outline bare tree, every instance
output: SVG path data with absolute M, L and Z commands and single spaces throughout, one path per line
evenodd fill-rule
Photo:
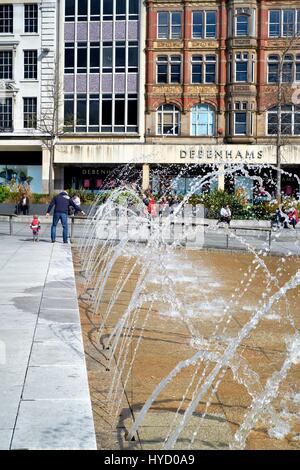
M 272 135 L 276 137 L 276 199 L 281 202 L 282 172 L 282 155 L 283 148 L 290 142 L 290 126 L 289 119 L 286 118 L 285 107 L 291 104 L 292 84 L 294 80 L 293 76 L 295 72 L 295 62 L 294 57 L 289 55 L 298 45 L 299 36 L 296 36 L 293 32 L 293 35 L 288 35 L 285 41 L 285 47 L 280 52 L 279 60 L 277 63 L 275 97 L 274 107 L 277 111 L 277 119 L 274 120 L 274 131 Z M 265 109 L 265 113 L 269 111 L 269 109 Z
M 59 75 L 56 72 L 56 64 L 54 64 L 54 70 L 50 70 L 50 75 L 51 77 L 44 86 L 44 92 L 47 98 L 47 105 L 42 107 L 40 114 L 37 119 L 36 126 L 36 130 L 40 133 L 40 138 L 43 144 L 47 149 L 49 153 L 49 172 L 48 191 L 50 195 L 54 193 L 54 181 L 53 177 L 54 165 L 55 147 L 60 137 L 65 133 L 64 128 L 64 122 L 60 118 L 60 113 L 63 103 L 63 86 L 59 79 Z

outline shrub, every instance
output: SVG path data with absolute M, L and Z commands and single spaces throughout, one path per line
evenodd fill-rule
M 9 187 L 2 185 L 4 186 L 0 186 L 0 203 L 4 202 L 5 201 L 9 198 L 10 192 L 10 191 Z

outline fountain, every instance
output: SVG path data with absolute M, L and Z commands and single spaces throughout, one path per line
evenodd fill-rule
M 243 234 L 210 225 L 207 230 L 212 237 L 221 235 L 244 251 L 239 254 L 205 251 L 205 222 L 202 206 L 191 212 L 183 211 L 190 197 L 221 174 L 233 176 L 237 173 L 250 177 L 249 172 L 243 165 L 228 165 L 221 170 L 215 165 L 208 174 L 201 176 L 192 184 L 188 193 L 172 212 L 153 219 L 147 214 L 140 194 L 131 186 L 122 186 L 112 192 L 104 204 L 92 207 L 93 217 L 87 222 L 79 248 L 91 310 L 102 317 L 98 327 L 98 342 L 104 346 L 107 357 L 106 370 L 114 370 L 107 399 L 110 414 L 117 422 L 121 407 L 120 387 L 134 395 L 133 381 L 138 367 L 138 374 L 147 382 L 148 374 L 139 370 L 148 368 L 147 337 L 154 330 L 157 339 L 161 333 L 165 337 L 175 333 L 168 329 L 168 322 L 183 338 L 179 351 L 161 363 L 168 372 L 155 383 L 155 377 L 151 382 L 152 392 L 135 409 L 134 397 L 131 404 L 135 416 L 127 435 L 129 441 L 138 435 L 154 406 L 167 420 L 160 441 L 161 449 L 176 449 L 183 434 L 189 436 L 184 442 L 185 448 L 196 448 L 203 439 L 203 427 L 207 429 L 207 419 L 219 421 L 225 426 L 223 448 L 240 449 L 249 448 L 248 439 L 260 429 L 265 439 L 280 442 L 287 437 L 295 446 L 299 440 L 299 382 L 294 380 L 300 364 L 300 335 L 295 313 L 299 314 L 296 301 L 300 279 L 300 260 L 288 252 L 280 257 L 269 256 L 270 246 L 265 239 L 257 246 Z M 229 385 L 244 392 L 246 405 L 240 406 L 235 419 L 224 413 L 225 419 L 220 419 L 220 410 L 237 404 L 225 404 L 231 395 Z M 175 383 L 177 388 L 172 410 L 156 404 L 161 396 L 167 396 Z M 274 237 L 275 242 L 280 239 L 282 231 L 278 230 Z M 261 183 L 263 177 L 256 175 L 250 178 Z M 139 394 L 144 397 L 143 386 L 139 383 Z M 151 425 L 155 427 L 156 413 L 151 418 Z M 164 346 L 161 353 L 163 358 L 168 352 Z M 261 368 L 258 357 L 265 360 Z M 295 251 L 299 247 L 296 236 Z M 270 338 L 269 350 L 267 338 L 268 334 Z

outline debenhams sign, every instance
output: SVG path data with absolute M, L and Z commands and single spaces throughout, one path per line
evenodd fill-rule
M 270 146 L 258 146 L 236 145 L 228 146 L 201 146 L 184 148 L 180 149 L 179 154 L 180 160 L 184 162 L 199 161 L 208 161 L 215 162 L 213 161 L 236 162 L 256 162 L 271 161 L 274 157 L 274 147 Z

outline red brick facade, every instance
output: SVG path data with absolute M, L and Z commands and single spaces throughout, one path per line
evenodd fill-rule
M 178 143 L 199 141 L 199 136 L 192 136 L 191 127 L 191 108 L 199 103 L 208 104 L 215 112 L 214 132 L 212 136 L 200 136 L 202 143 L 244 142 L 253 143 L 267 143 L 270 139 L 266 130 L 266 111 L 271 105 L 276 105 L 277 85 L 268 84 L 268 55 L 285 52 L 291 54 L 300 53 L 300 40 L 296 39 L 290 40 L 285 37 L 269 38 L 269 10 L 300 9 L 300 1 L 256 0 L 208 0 L 204 1 L 182 0 L 174 1 L 148 0 L 146 3 L 147 13 L 146 52 L 146 136 L 148 141 L 160 142 L 163 138 L 169 142 Z M 215 83 L 192 84 L 191 61 L 193 55 L 215 54 L 216 58 L 216 78 Z M 181 125 L 179 135 L 158 136 L 157 110 L 162 104 L 174 104 L 179 109 Z M 169 83 L 163 84 L 157 82 L 157 57 L 174 55 L 181 56 L 181 83 Z M 217 11 L 216 38 L 193 38 L 192 11 Z M 231 54 L 235 61 L 237 51 L 247 55 L 253 62 L 253 79 L 246 83 L 237 83 L 229 78 L 228 65 Z M 158 12 L 173 12 L 182 13 L 182 31 L 181 38 L 158 39 Z M 246 37 L 238 36 L 231 27 L 237 11 L 242 8 L 248 8 L 252 15 L 249 21 L 253 28 L 252 34 Z M 246 136 L 236 136 L 233 130 L 233 110 L 238 102 L 247 104 L 247 125 L 250 129 Z M 285 91 L 291 100 L 294 91 L 291 85 Z

